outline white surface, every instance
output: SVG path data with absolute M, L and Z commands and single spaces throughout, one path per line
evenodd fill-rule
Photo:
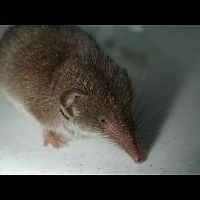
M 147 154 L 147 158 L 145 162 L 139 165 L 134 163 L 125 152 L 122 151 L 119 147 L 104 139 L 100 138 L 93 139 L 89 138 L 76 140 L 70 143 L 64 148 L 59 150 L 55 150 L 50 147 L 46 148 L 42 146 L 42 137 L 41 130 L 36 122 L 20 113 L 16 112 L 4 98 L 0 96 L 0 174 L 114 174 L 177 174 L 200 173 L 200 130 L 199 126 L 200 122 L 200 94 L 199 83 L 200 71 L 199 67 L 200 61 L 199 57 L 200 47 L 200 27 L 195 27 L 153 26 L 143 27 L 143 32 L 133 32 L 121 27 L 120 28 L 103 26 L 100 30 L 98 26 L 93 31 L 91 26 L 86 28 L 95 35 L 101 45 L 105 48 L 105 41 L 108 38 L 117 41 L 116 46 L 112 49 L 106 48 L 106 51 L 112 55 L 119 63 L 128 68 L 129 73 L 132 78 L 136 91 L 136 119 L 139 123 L 138 134 L 140 138 L 142 148 Z

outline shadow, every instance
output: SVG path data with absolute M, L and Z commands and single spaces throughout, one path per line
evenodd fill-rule
M 181 69 L 176 62 L 169 58 L 161 54 L 150 63 L 146 66 L 145 72 L 140 70 L 135 76 L 131 75 L 134 73 L 133 70 L 128 70 L 133 82 L 133 86 L 135 89 L 135 100 L 133 103 L 133 115 L 135 119 L 137 130 L 137 134 L 140 148 L 144 155 L 144 159 L 147 159 L 150 152 L 153 146 L 156 142 L 161 132 L 161 129 L 169 115 L 171 106 L 177 95 L 180 90 L 182 84 L 184 80 L 184 73 L 179 69 Z
M 186 74 L 178 60 L 174 60 L 174 58 L 169 57 L 165 54 L 154 44 L 147 40 L 145 35 L 139 37 L 135 35 L 131 35 L 124 31 L 120 32 L 118 31 L 119 36 L 117 41 L 112 38 L 105 40 L 105 45 L 107 49 L 110 49 L 110 56 L 114 55 L 113 59 L 120 61 L 120 65 L 126 68 L 133 85 L 135 99 L 133 102 L 133 114 L 137 129 L 137 135 L 140 148 L 144 155 L 144 159 L 146 160 L 153 146 L 156 142 L 161 132 L 161 129 L 169 115 L 172 104 L 180 90 Z M 122 40 L 125 43 L 118 44 L 121 42 L 120 38 L 127 38 Z
M 144 155 L 144 159 L 146 160 L 152 148 L 155 144 L 161 132 L 161 129 L 169 115 L 172 104 L 180 90 L 186 74 L 179 61 L 167 56 L 162 50 L 153 43 L 147 39 L 145 33 L 140 34 L 132 33 L 124 29 L 99 29 L 88 30 L 97 40 L 101 46 L 118 64 L 127 69 L 128 73 L 133 84 L 135 99 L 133 102 L 133 114 L 137 129 L 137 135 L 140 148 Z M 171 43 L 173 43 L 172 39 Z

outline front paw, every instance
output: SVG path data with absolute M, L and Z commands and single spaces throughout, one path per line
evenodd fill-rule
M 44 139 L 44 146 L 52 145 L 52 147 L 57 148 L 57 149 L 62 147 L 66 144 L 65 143 L 64 139 L 63 139 L 51 131 L 48 131 L 44 130 L 46 131 L 44 135 L 45 136 Z

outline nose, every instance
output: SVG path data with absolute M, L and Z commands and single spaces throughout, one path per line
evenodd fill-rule
M 106 130 L 109 135 L 125 150 L 136 163 L 139 163 L 143 161 L 142 155 L 138 147 L 137 142 L 135 136 L 135 132 L 126 127 L 122 127 L 117 124 L 109 124 L 108 126 L 107 124 Z M 130 134 L 131 131 L 134 134 Z
M 130 156 L 135 162 L 139 164 L 140 163 L 143 161 L 143 157 L 137 145 L 138 144 L 136 144 L 131 141 L 125 143 L 123 143 L 122 146 L 124 149 Z
M 140 163 L 142 163 L 143 159 L 141 153 L 139 153 L 139 154 L 134 156 L 134 158 L 133 158 L 135 162 L 139 164 Z

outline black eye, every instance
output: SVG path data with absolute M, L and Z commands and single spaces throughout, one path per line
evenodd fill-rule
M 104 123 L 105 123 L 105 119 L 101 119 L 101 122 Z
M 99 117 L 99 122 L 103 124 L 106 122 L 105 118 L 101 117 Z

